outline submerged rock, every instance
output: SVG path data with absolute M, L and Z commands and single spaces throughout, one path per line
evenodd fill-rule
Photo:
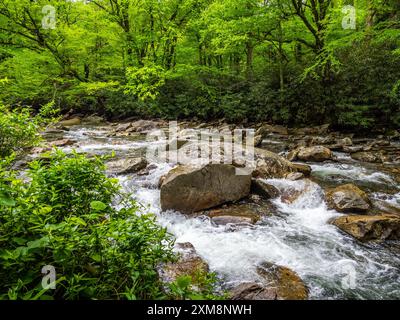
M 365 212 L 370 209 L 370 201 L 366 193 L 353 184 L 347 184 L 345 185 L 339 186 L 331 190 L 326 193 L 326 201 L 329 207 L 336 210 L 340 212 Z
M 251 175 L 237 175 L 235 166 L 224 164 L 209 164 L 202 167 L 188 166 L 183 165 L 177 167 L 169 172 L 161 182 L 161 192 L 160 197 L 162 210 L 176 210 L 188 214 L 218 206 L 224 203 L 239 200 L 249 195 L 250 191 L 251 179 Z
M 331 222 L 343 231 L 361 241 L 376 240 L 400 240 L 400 216 L 386 215 L 376 215 L 372 216 L 364 215 L 351 215 L 338 217 Z
M 302 180 L 303 185 L 302 188 L 296 188 L 290 187 L 283 190 L 281 196 L 281 201 L 288 204 L 292 204 L 293 203 L 312 189 L 315 188 L 316 184 L 312 181 L 309 179 L 306 179 Z

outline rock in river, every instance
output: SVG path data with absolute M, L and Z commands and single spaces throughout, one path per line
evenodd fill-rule
M 350 235 L 361 241 L 376 240 L 400 240 L 400 217 L 395 215 L 388 215 L 376 215 L 372 216 L 362 215 L 348 215 L 339 217 L 333 220 L 333 224 Z
M 207 214 L 215 224 L 219 225 L 234 224 L 254 224 L 259 221 L 261 217 L 259 213 L 249 204 L 241 204 L 237 205 L 233 205 L 226 208 L 222 208 L 210 210 Z
M 270 288 L 266 287 L 262 284 L 254 282 L 245 282 L 247 283 L 242 283 L 230 291 L 229 295 L 231 300 L 277 300 L 276 288 Z
M 306 300 L 308 297 L 308 289 L 300 277 L 293 271 L 286 267 L 281 266 L 271 263 L 265 262 L 257 267 L 257 273 L 261 276 L 262 280 L 260 283 L 254 282 L 243 283 L 236 287 L 230 291 L 230 296 L 232 300 Z
M 63 127 L 67 127 L 76 125 L 80 125 L 81 123 L 81 119 L 78 117 L 70 119 L 66 120 L 63 120 L 58 123 L 58 126 Z
M 370 201 L 366 193 L 353 184 L 347 184 L 345 185 L 339 186 L 331 190 L 326 193 L 326 201 L 329 207 L 336 210 L 340 212 L 364 212 L 370 209 Z
M 302 280 L 295 272 L 288 268 L 271 263 L 267 262 L 263 262 L 257 269 L 257 273 L 264 278 L 264 279 L 269 286 L 275 288 L 276 294 L 278 300 L 304 300 L 308 298 L 308 290 L 306 286 Z
M 61 147 L 70 146 L 76 143 L 76 141 L 71 139 L 60 139 L 62 140 L 58 140 L 50 142 L 48 144 L 49 147 Z
M 329 149 L 325 147 L 321 146 L 314 146 L 312 147 L 303 147 L 299 149 L 297 154 L 297 158 L 304 161 L 310 161 L 321 162 L 326 160 L 330 160 L 332 157 L 332 151 Z
M 252 179 L 251 190 L 252 193 L 260 195 L 262 197 L 267 199 L 274 198 L 278 197 L 280 193 L 278 189 L 272 185 L 267 183 L 260 179 Z
M 357 153 L 352 153 L 351 156 L 354 159 L 363 162 L 378 163 L 382 163 L 382 156 L 380 153 L 376 152 L 355 152 Z
M 218 206 L 224 203 L 239 200 L 249 195 L 251 183 L 251 175 L 237 175 L 235 166 L 225 164 L 209 164 L 202 167 L 190 166 L 185 165 L 177 167 L 170 171 L 162 181 L 160 198 L 162 210 L 176 210 L 188 214 Z
M 289 173 L 294 172 L 302 172 L 307 177 L 311 172 L 311 168 L 306 165 L 293 163 L 275 153 L 259 148 L 255 148 L 256 164 L 256 168 L 253 173 L 253 177 L 258 178 L 262 178 L 266 179 L 273 178 L 285 178 Z
M 114 161 L 111 161 L 106 164 L 107 166 L 107 171 L 111 173 L 118 174 L 125 174 L 134 173 L 143 169 L 147 167 L 147 163 L 146 159 L 142 158 L 129 158 L 125 159 L 122 159 Z
M 263 137 L 269 133 L 274 133 L 283 135 L 287 135 L 288 133 L 288 131 L 286 127 L 280 126 L 278 125 L 274 126 L 266 124 L 264 124 L 257 130 L 256 135 L 256 136 L 260 135 Z

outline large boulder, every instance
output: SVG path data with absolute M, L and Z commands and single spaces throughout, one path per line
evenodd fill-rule
M 353 184 L 348 184 L 339 186 L 331 190 L 326 193 L 326 201 L 329 207 L 336 210 L 340 212 L 347 212 L 351 213 L 362 212 L 366 212 L 370 207 L 370 201 L 366 193 Z
M 299 148 L 298 152 L 297 153 L 297 158 L 304 161 L 308 161 L 321 162 L 323 161 L 332 159 L 332 155 L 333 155 L 331 150 L 323 146 L 313 146 L 311 147 L 305 147 Z
M 310 174 L 311 170 L 309 166 L 305 165 L 295 164 L 289 161 L 283 157 L 276 154 L 272 152 L 259 148 L 255 148 L 256 168 L 253 173 L 253 177 L 258 178 L 270 179 L 271 178 L 285 178 L 289 173 L 294 172 L 301 172 L 306 176 Z
M 188 214 L 218 206 L 224 203 L 239 200 L 249 195 L 251 183 L 251 175 L 237 175 L 235 166 L 225 164 L 209 164 L 201 167 L 184 165 L 172 169 L 162 181 L 160 198 L 162 210 L 176 210 Z
M 400 240 L 400 217 L 395 215 L 388 215 L 376 215 L 372 216 L 364 215 L 348 215 L 339 217 L 333 220 L 332 223 L 343 231 L 361 241 L 376 240 Z

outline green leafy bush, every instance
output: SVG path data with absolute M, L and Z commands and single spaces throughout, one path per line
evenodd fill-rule
M 218 280 L 215 273 L 208 273 L 203 271 L 199 271 L 194 274 L 194 276 L 186 275 L 177 278 L 174 282 L 169 285 L 169 297 L 176 300 L 220 300 L 228 297 L 228 293 L 216 294 L 216 288 Z
M 50 165 L 43 161 L 36 161 L 30 164 L 30 175 L 32 179 L 30 186 L 29 192 L 31 196 L 29 200 L 31 204 L 36 205 L 45 204 L 53 208 L 51 215 L 59 221 L 68 216 L 79 216 L 90 211 L 92 202 L 98 202 L 106 204 L 109 209 L 113 198 L 118 192 L 119 187 L 117 180 L 107 178 L 104 174 L 105 167 L 101 158 L 94 158 L 89 161 L 85 156 L 74 153 L 72 157 L 66 157 L 64 153 L 59 150 L 50 155 Z
M 160 263 L 170 261 L 173 257 L 172 250 L 173 240 L 166 230 L 155 223 L 154 216 L 146 214 L 138 214 L 143 210 L 134 202 L 128 200 L 120 194 L 116 181 L 105 177 L 102 173 L 104 167 L 100 159 L 89 159 L 82 155 L 72 154 L 70 157 L 58 152 L 43 161 L 34 162 L 27 171 L 28 183 L 16 178 L 15 173 L 5 170 L 10 161 L 3 161 L 0 170 L 0 298 L 5 299 L 151 299 L 163 297 L 162 287 L 159 282 L 156 267 Z M 56 269 L 56 289 L 43 289 L 41 269 L 48 264 Z M 117 209 L 112 204 L 113 199 L 119 199 L 116 204 L 123 209 Z
M 53 108 L 53 104 L 49 103 L 43 107 L 40 113 L 35 117 L 31 117 L 31 108 L 23 108 L 16 110 L 11 110 L 7 107 L 1 104 L 0 105 L 0 157 L 8 156 L 14 152 L 26 148 L 32 147 L 38 144 L 41 139 L 39 132 L 42 129 L 52 121 L 54 116 L 57 111 Z

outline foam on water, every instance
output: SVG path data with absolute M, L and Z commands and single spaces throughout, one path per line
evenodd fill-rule
M 326 163 L 322 164 L 312 164 L 311 166 L 313 174 L 318 176 L 325 177 L 332 175 L 341 177 L 345 180 L 367 181 L 375 183 L 388 184 L 395 184 L 395 181 L 388 175 L 384 173 L 376 171 L 369 170 L 356 164 L 339 164 Z
M 67 152 L 72 150 L 73 149 L 79 152 L 85 152 L 108 151 L 112 152 L 113 151 L 129 151 L 133 149 L 137 149 L 146 147 L 146 143 L 142 142 L 128 142 L 124 144 L 103 143 L 99 142 L 99 143 L 82 144 L 76 148 L 67 147 L 62 149 Z

